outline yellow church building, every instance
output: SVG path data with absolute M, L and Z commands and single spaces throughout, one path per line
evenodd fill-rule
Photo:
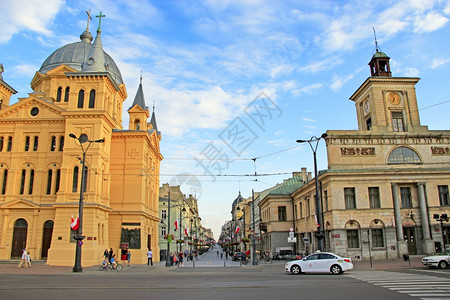
M 120 72 L 114 61 L 103 49 L 99 24 L 95 41 L 88 28 L 80 36 L 80 41 L 63 46 L 52 53 L 44 62 L 31 81 L 32 93 L 10 105 L 11 96 L 17 92 L 5 82 L 0 66 L 0 260 L 19 258 L 24 247 L 30 252 L 32 260 L 46 259 L 48 265 L 74 266 L 77 234 L 86 237 L 81 241 L 82 253 L 81 263 L 84 267 L 101 263 L 104 250 L 112 248 L 120 259 L 120 249 L 128 248 L 132 254 L 132 263 L 147 263 L 147 252 L 150 247 L 154 254 L 154 261 L 159 261 L 158 233 L 160 220 L 158 211 L 160 162 L 163 158 L 160 152 L 161 135 L 157 127 L 154 109 L 151 116 L 145 103 L 142 84 L 142 78 L 132 106 L 128 109 L 129 119 L 129 129 L 123 129 L 122 122 L 123 103 L 127 98 L 127 91 Z M 80 198 L 83 202 L 82 233 L 71 230 L 71 217 L 78 217 Z

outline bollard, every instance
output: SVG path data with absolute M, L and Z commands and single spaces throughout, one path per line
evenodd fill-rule
M 195 269 L 195 260 L 193 260 L 193 266 Z
M 226 260 L 224 260 L 224 267 L 226 267 Z

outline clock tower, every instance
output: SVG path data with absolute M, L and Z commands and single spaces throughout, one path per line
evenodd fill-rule
M 372 57 L 369 63 L 371 74 L 350 98 L 355 104 L 357 115 L 358 125 L 358 129 L 362 131 L 372 131 L 373 133 L 402 132 L 421 132 L 428 129 L 427 126 L 421 126 L 419 116 L 415 89 L 415 85 L 421 78 L 399 77 L 392 77 L 389 61 L 391 59 L 377 48 L 376 52 Z

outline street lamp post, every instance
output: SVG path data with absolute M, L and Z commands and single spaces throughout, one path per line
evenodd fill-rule
M 307 140 L 297 140 L 297 143 L 308 143 L 313 153 L 314 164 L 315 182 L 315 192 L 316 190 L 315 198 L 316 214 L 317 218 L 318 230 L 316 234 L 316 238 L 318 239 L 318 250 L 323 251 L 324 247 L 323 239 L 325 235 L 323 231 L 322 209 L 319 194 L 318 174 L 317 165 L 316 153 L 317 151 L 318 145 L 321 139 L 325 139 L 328 134 L 324 133 L 319 137 L 314 136 Z M 312 142 L 316 142 L 313 147 Z
M 447 214 L 443 214 L 439 215 L 440 214 L 434 214 L 433 217 L 435 220 L 440 222 L 441 232 L 442 232 L 443 244 L 443 251 L 445 254 L 446 250 L 446 235 L 444 231 L 443 224 L 444 221 L 447 222 L 449 221 L 448 215 Z
M 81 247 L 83 243 L 82 241 L 85 237 L 82 230 L 83 222 L 83 202 L 85 186 L 86 177 L 85 170 L 86 154 L 92 143 L 102 143 L 106 140 L 102 139 L 91 141 L 86 134 L 82 134 L 78 137 L 70 132 L 69 137 L 73 138 L 79 141 L 82 152 L 82 159 L 81 161 L 82 165 L 80 190 L 79 203 L 79 226 L 76 234 L 73 238 L 77 241 L 76 246 L 75 263 L 73 268 L 73 272 L 82 272 L 81 259 L 81 255 L 82 249 Z M 88 143 L 86 150 L 82 145 Z
M 166 262 L 165 266 L 168 267 L 172 266 L 171 265 L 170 258 L 170 241 L 169 237 L 170 231 L 170 209 L 171 211 L 170 202 L 170 191 L 168 191 L 168 205 L 167 222 L 168 220 L 167 229 L 167 234 L 166 232 L 167 240 L 167 245 L 166 258 Z

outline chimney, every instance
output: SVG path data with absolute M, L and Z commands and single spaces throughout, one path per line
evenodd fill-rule
M 312 175 L 311 172 L 308 172 L 308 181 L 312 179 Z
M 303 182 L 306 182 L 308 178 L 307 177 L 307 169 L 308 168 L 304 167 L 302 168 L 301 169 L 301 173 Z

